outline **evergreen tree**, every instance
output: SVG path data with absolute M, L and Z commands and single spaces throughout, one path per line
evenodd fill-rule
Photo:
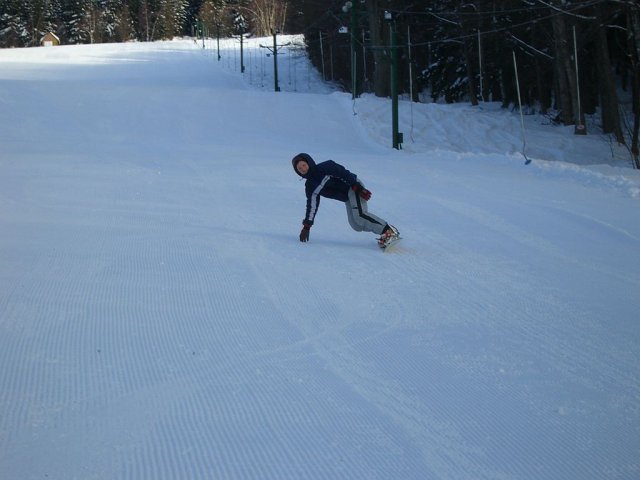
M 63 37 L 65 41 L 64 43 L 75 44 L 89 43 L 90 39 L 89 27 L 86 18 L 90 5 L 89 0 L 62 0 Z
M 187 24 L 188 2 L 187 0 L 160 0 L 159 21 L 159 36 L 166 39 L 170 39 L 177 35 L 181 35 L 185 32 L 185 28 Z
M 25 3 L 29 20 L 28 28 L 30 32 L 30 38 L 26 46 L 34 46 L 39 45 L 40 40 L 45 33 L 56 31 L 56 17 L 58 8 L 58 4 L 57 0 L 31 0 Z
M 103 40 L 107 42 L 120 41 L 118 37 L 118 33 L 120 29 L 120 22 L 122 21 L 121 14 L 123 7 L 123 0 L 106 0 L 103 5 L 102 19 L 103 19 L 102 23 L 104 30 Z
M 55 32 L 66 44 L 132 40 L 151 41 L 190 33 L 196 20 L 202 20 L 210 33 L 220 28 L 221 35 L 245 33 L 269 35 L 272 28 L 305 35 L 309 57 L 326 78 L 341 84 L 349 92 L 352 88 L 352 51 L 355 56 L 356 93 L 369 90 L 379 96 L 388 96 L 390 73 L 389 24 L 384 20 L 385 12 L 392 14 L 400 52 L 400 93 L 407 93 L 410 84 L 431 95 L 433 100 L 458 101 L 499 101 L 506 107 L 517 104 L 513 54 L 517 57 L 521 97 L 524 104 L 544 112 L 555 110 L 558 121 L 567 125 L 582 123 L 585 114 L 601 113 L 603 131 L 613 133 L 619 142 L 630 140 L 632 153 L 638 156 L 640 120 L 640 4 L 635 0 L 609 0 L 605 2 L 587 2 L 578 0 L 435 0 L 428 2 L 402 0 L 122 0 L 0 0 L 0 48 L 36 46 L 47 31 Z M 621 121 L 616 85 L 631 89 L 635 119 L 632 131 L 624 132 Z
M 25 9 L 21 8 L 22 2 L 18 0 L 6 0 L 0 3 L 0 47 L 21 47 L 25 45 L 30 37 L 28 26 L 28 20 Z
M 160 17 L 160 4 L 159 0 L 141 0 L 137 8 L 138 30 L 138 38 L 143 41 L 152 41 L 157 39 L 157 31 L 158 21 Z
M 224 0 L 207 0 L 203 2 L 197 16 L 204 24 L 207 30 L 212 34 L 220 29 L 220 35 L 225 36 L 230 36 L 232 33 L 232 27 L 230 21 L 229 8 Z
M 115 12 L 116 20 L 114 21 L 115 31 L 115 41 L 124 42 L 136 39 L 135 21 L 134 23 L 132 15 L 129 5 L 129 2 L 123 2 L 119 8 Z

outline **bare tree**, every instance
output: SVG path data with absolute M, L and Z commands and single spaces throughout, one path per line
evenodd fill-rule
M 288 2 L 285 0 L 252 0 L 244 9 L 250 18 L 253 32 L 257 36 L 266 36 L 270 35 L 275 31 L 283 31 L 287 16 Z
M 155 40 L 155 32 L 157 23 L 159 18 L 157 6 L 156 6 L 154 1 L 150 0 L 143 0 L 140 7 L 139 14 L 139 22 L 142 39 L 145 41 L 150 41 Z

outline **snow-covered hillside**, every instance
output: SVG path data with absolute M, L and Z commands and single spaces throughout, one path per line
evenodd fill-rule
M 209 48 L 186 40 L 148 44 L 77 46 L 0 51 L 0 479 L 531 479 L 638 479 L 640 471 L 640 177 L 621 151 L 596 134 L 578 138 L 536 116 L 525 117 L 529 165 L 524 165 L 519 116 L 492 106 L 400 105 L 404 150 L 391 149 L 390 101 L 367 96 L 356 101 L 324 84 L 297 50 L 281 56 L 281 92 L 275 93 L 260 39 L 248 43 L 248 71 L 240 75 L 232 42 L 224 43 L 220 63 Z M 369 209 L 397 226 L 405 239 L 394 253 L 380 253 L 373 235 L 351 231 L 341 204 L 323 199 L 309 244 L 297 241 L 305 206 L 304 187 L 291 168 L 290 157 L 301 151 L 345 164 L 374 192 Z

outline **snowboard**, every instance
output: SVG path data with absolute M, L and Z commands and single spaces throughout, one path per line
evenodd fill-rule
M 384 252 L 388 252 L 393 250 L 398 244 L 402 239 L 402 237 L 398 237 L 394 239 L 389 243 L 386 246 L 380 247 L 383 251 Z

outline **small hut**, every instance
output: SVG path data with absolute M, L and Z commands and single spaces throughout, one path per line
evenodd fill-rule
M 60 39 L 53 33 L 51 32 L 47 32 L 41 39 L 41 45 L 46 47 L 49 46 L 55 46 L 60 45 Z

